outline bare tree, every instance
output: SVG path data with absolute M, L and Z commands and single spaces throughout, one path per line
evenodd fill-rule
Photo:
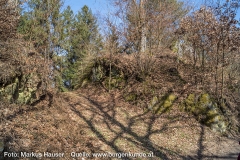
M 135 55 L 136 59 L 139 69 L 139 73 L 143 75 L 143 77 L 152 70 L 153 59 L 153 55 L 157 54 L 167 47 L 170 47 L 175 40 L 175 35 L 173 34 L 178 24 L 178 21 L 187 13 L 187 9 L 184 7 L 184 3 L 173 0 L 168 1 L 156 0 L 115 0 L 114 3 L 115 7 L 117 8 L 116 15 L 120 20 L 124 27 L 121 34 L 124 38 L 123 44 L 129 48 Z
M 237 22 L 236 17 L 236 12 L 239 6 L 239 1 L 228 1 L 222 4 L 218 3 L 209 8 L 203 7 L 197 11 L 186 17 L 181 21 L 179 30 L 178 34 L 179 33 L 182 37 L 180 41 L 191 46 L 192 50 L 193 51 L 189 53 L 192 55 L 193 64 L 196 72 L 197 72 L 196 67 L 200 67 L 203 69 L 198 71 L 200 77 L 202 82 L 213 74 L 215 86 L 215 94 L 218 99 L 223 99 L 226 86 L 229 78 L 227 72 L 227 68 L 233 64 L 230 63 L 238 53 L 239 39 L 239 30 L 236 26 Z M 205 72 L 205 68 L 207 68 L 208 72 Z M 195 77 L 197 76 L 195 73 Z M 213 72 L 214 74 L 210 73 Z

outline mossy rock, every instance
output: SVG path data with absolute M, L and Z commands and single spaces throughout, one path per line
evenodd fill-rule
M 153 109 L 158 102 L 159 101 L 157 96 L 154 96 L 151 101 L 148 105 L 148 109 L 150 110 L 154 110 Z
M 201 97 L 200 95 L 198 102 L 198 105 L 202 107 L 206 107 L 212 104 L 212 102 L 210 98 L 210 95 L 206 93 L 202 94 L 201 93 Z
M 82 87 L 88 86 L 86 85 L 90 82 L 89 81 L 87 78 L 83 80 L 81 86 Z
M 9 102 L 12 102 L 15 94 L 18 90 L 19 82 L 18 78 L 14 78 L 16 79 L 10 84 L 4 87 L 0 88 L 0 96 Z
M 130 93 L 125 96 L 124 97 L 125 101 L 130 102 L 132 102 L 136 100 L 137 99 L 137 95 L 134 93 Z
M 216 123 L 220 122 L 218 121 L 222 121 L 222 120 L 221 116 L 217 113 L 214 114 L 210 116 L 208 114 L 207 117 L 204 123 L 208 126 L 211 126 L 211 124 Z
M 24 92 L 26 93 L 22 92 L 20 94 L 19 92 L 19 96 L 17 102 L 17 103 L 22 104 L 27 104 L 27 102 L 29 102 L 30 98 L 29 101 L 27 97 L 29 96 L 25 95 L 28 93 Z
M 193 112 L 191 111 L 195 110 L 196 101 L 195 100 L 195 94 L 189 94 L 189 96 L 182 102 L 181 102 L 180 106 L 181 110 L 186 110 L 184 111 Z
M 125 84 L 125 81 L 123 76 L 119 75 L 111 77 L 111 81 L 109 77 L 105 78 L 104 83 L 104 84 L 106 87 L 106 88 L 111 89 L 120 89 L 124 88 Z M 109 79 L 110 81 L 110 88 L 109 87 Z
M 154 113 L 159 114 L 166 113 L 164 112 L 170 111 L 171 107 L 173 106 L 173 102 L 176 100 L 176 96 L 173 94 L 167 94 L 165 95 L 159 100 L 157 102 L 153 107 L 153 109 Z M 153 103 L 154 98 L 152 101 Z
M 185 111 L 192 113 L 196 118 L 196 119 L 201 121 L 204 124 L 210 127 L 215 131 L 224 132 L 226 131 L 226 123 L 221 111 L 217 105 L 208 93 L 203 93 L 197 98 L 194 94 L 190 94 L 181 104 L 181 107 L 184 107 Z
M 28 104 L 31 100 L 32 96 L 31 92 L 24 91 L 24 92 L 19 93 L 19 96 L 17 100 L 17 103 L 22 104 Z
M 222 121 L 218 122 L 220 123 L 215 123 L 211 124 L 210 128 L 214 131 L 217 132 L 223 133 L 226 132 L 227 128 L 226 123 Z
M 104 66 L 98 65 L 92 68 L 92 73 L 91 78 L 93 82 L 98 82 L 102 81 L 102 80 L 105 75 L 105 71 L 103 67 Z
M 185 101 L 186 105 L 190 106 L 194 106 L 195 104 L 195 94 L 190 94 Z
M 34 101 L 34 97 L 36 101 L 36 97 L 35 94 L 37 89 L 37 87 L 40 81 L 40 79 L 38 75 L 34 73 L 31 73 L 31 74 L 19 76 L 20 77 L 15 77 L 13 81 L 9 84 L 4 87 L 0 88 L 0 94 L 1 100 L 12 103 L 25 104 L 26 104 L 30 103 Z

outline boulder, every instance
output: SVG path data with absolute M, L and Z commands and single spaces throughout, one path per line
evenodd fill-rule
M 165 94 L 165 95 L 160 98 L 159 98 L 156 96 L 153 97 L 151 101 L 148 105 L 148 109 L 153 111 L 154 113 L 159 114 L 169 111 L 173 105 L 173 103 L 176 99 L 176 96 L 173 94 Z
M 5 85 L 7 86 L 0 87 L 0 96 L 2 100 L 12 103 L 23 104 L 28 104 L 32 103 L 37 100 L 38 100 L 39 96 L 36 95 L 38 94 L 41 81 L 40 77 L 35 73 L 30 73 L 32 74 L 16 77 L 15 77 L 14 81 L 9 84 Z
M 187 98 L 185 99 L 181 105 L 185 110 L 193 114 L 196 118 L 196 119 L 200 121 L 211 128 L 212 130 L 217 131 L 222 133 L 226 132 L 227 128 L 227 121 L 224 117 L 223 114 L 220 109 L 220 105 L 219 107 L 216 102 L 211 98 L 209 94 L 205 93 L 204 93 L 199 96 L 197 96 L 194 94 L 189 94 Z

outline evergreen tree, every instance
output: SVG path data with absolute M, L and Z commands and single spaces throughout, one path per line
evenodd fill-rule
M 44 56 L 45 59 L 48 63 L 53 62 L 51 66 L 49 66 L 53 72 L 51 75 L 45 75 L 52 78 L 56 87 L 61 87 L 63 83 L 62 77 L 63 63 L 63 59 L 62 55 L 64 50 L 62 48 L 64 42 L 61 31 L 62 33 L 63 28 L 61 16 L 60 9 L 62 5 L 62 0 L 29 0 L 26 4 L 27 9 L 22 9 L 22 15 L 20 19 L 20 22 L 18 26 L 18 32 L 22 34 L 26 40 L 34 44 L 35 49 Z
M 99 49 L 101 45 L 101 38 L 99 33 L 98 32 L 98 28 L 97 21 L 96 17 L 94 17 L 90 9 L 85 5 L 77 14 L 75 17 L 73 32 L 73 36 L 71 38 L 73 53 L 71 62 L 75 62 L 82 59 L 87 53 L 96 54 Z
M 61 14 L 60 9 L 62 4 L 62 0 L 31 0 L 27 2 L 27 6 L 28 10 L 22 10 L 22 14 L 18 28 L 18 32 L 23 34 L 25 39 L 33 43 L 37 51 L 43 54 L 47 60 L 51 59 L 53 63 L 51 67 L 53 71 L 54 75 L 53 75 L 55 87 L 57 87 L 61 90 L 64 90 L 64 86 L 71 88 L 74 88 L 78 82 L 77 79 L 79 68 L 81 68 L 83 59 L 88 55 L 96 55 L 102 47 L 101 41 L 101 37 L 98 31 L 97 19 L 92 13 L 90 9 L 85 5 L 75 16 L 69 5 Z
M 34 42 L 35 47 L 40 53 L 47 54 L 52 58 L 55 50 L 59 45 L 59 40 L 60 36 L 59 32 L 61 27 L 59 22 L 60 14 L 60 8 L 62 4 L 61 0 L 29 0 L 26 4 L 28 10 L 22 10 L 22 14 L 18 28 L 18 32 L 22 33 L 23 34 L 25 39 L 29 41 Z
M 71 84 L 71 88 L 73 88 L 78 85 L 78 76 L 77 72 L 82 69 L 82 64 L 83 60 L 86 56 L 93 55 L 97 55 L 98 51 L 101 49 L 102 45 L 101 41 L 101 37 L 98 31 L 97 19 L 96 18 L 92 13 L 90 9 L 85 5 L 77 14 L 74 19 L 74 21 L 70 38 L 71 46 L 70 52 L 68 52 L 67 57 L 69 63 L 68 72 L 69 77 L 68 82 L 72 83 Z
M 61 12 L 61 27 L 62 25 L 61 31 L 61 35 L 60 33 L 62 43 L 61 48 L 67 52 L 65 53 L 70 53 L 71 51 L 71 41 L 70 41 L 72 34 L 73 36 L 72 30 L 73 32 L 74 15 L 74 14 L 70 6 L 67 6 L 67 8 L 63 10 L 62 14 Z
M 73 34 L 73 30 L 74 18 L 74 14 L 70 6 L 66 6 L 68 7 L 62 11 L 64 12 L 61 13 L 61 25 L 63 26 L 61 29 L 61 49 L 63 50 L 63 54 L 61 56 L 61 77 L 59 78 L 62 83 L 61 88 L 61 90 L 65 90 L 67 88 L 65 87 L 70 88 L 71 80 L 73 77 L 73 73 L 74 75 L 75 71 L 73 71 L 73 67 L 71 67 L 73 63 L 70 62 L 68 58 L 71 54 L 72 52 L 72 47 L 71 38 Z

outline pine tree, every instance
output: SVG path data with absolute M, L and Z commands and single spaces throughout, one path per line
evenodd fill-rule
M 72 34 L 73 36 L 72 30 L 73 32 L 74 15 L 74 14 L 70 6 L 66 6 L 68 7 L 62 11 L 64 12 L 61 13 L 61 26 L 64 26 L 61 29 L 61 35 L 60 33 L 61 38 L 60 38 L 62 42 L 61 47 L 62 49 L 66 51 L 66 53 L 70 53 L 71 51 L 71 41 L 70 41 Z
M 71 48 L 72 49 L 68 52 L 67 57 L 69 64 L 68 74 L 70 75 L 68 82 L 72 83 L 71 84 L 71 88 L 73 88 L 79 84 L 78 78 L 79 75 L 78 72 L 81 72 L 82 67 L 84 58 L 86 58 L 86 56 L 90 56 L 97 55 L 97 54 L 102 47 L 101 37 L 98 31 L 97 19 L 92 13 L 90 9 L 85 5 L 77 14 L 75 17 L 70 38 Z
M 70 82 L 73 77 L 73 74 L 76 72 L 72 70 L 73 68 L 74 67 L 70 67 L 74 64 L 70 62 L 68 57 L 71 55 L 72 51 L 72 47 L 71 38 L 73 34 L 73 24 L 75 19 L 74 18 L 74 14 L 70 6 L 66 6 L 68 7 L 62 11 L 64 12 L 61 13 L 61 26 L 63 26 L 61 29 L 60 35 L 61 43 L 61 48 L 63 52 L 63 53 L 60 58 L 61 62 L 61 64 L 59 64 L 61 69 L 61 77 L 58 78 L 60 82 L 62 82 L 60 87 L 59 87 L 61 91 L 63 91 L 70 87 L 71 82 Z
M 39 52 L 43 54 L 47 54 L 52 58 L 53 55 L 55 50 L 55 47 L 59 46 L 59 41 L 60 35 L 59 37 L 60 25 L 59 21 L 60 15 L 60 8 L 62 4 L 61 0 L 31 0 L 26 3 L 28 10 L 22 10 L 22 14 L 18 28 L 18 31 L 22 34 L 23 34 L 25 39 L 29 41 L 34 42 L 34 46 Z
M 52 72 L 45 75 L 47 78 L 51 77 L 55 86 L 57 87 L 62 86 L 63 81 L 61 74 L 63 67 L 62 63 L 63 59 L 61 56 L 63 51 L 62 47 L 63 41 L 61 32 L 63 26 L 61 23 L 61 16 L 60 9 L 62 5 L 62 0 L 29 0 L 26 4 L 26 9 L 22 9 L 22 15 L 20 19 L 20 22 L 18 26 L 18 32 L 22 34 L 27 41 L 32 42 L 29 44 L 34 44 L 35 50 L 42 54 L 45 59 L 46 64 L 51 64 L 51 66 L 45 66 L 51 68 Z
M 74 88 L 78 82 L 77 81 L 77 76 L 80 68 L 81 68 L 83 59 L 88 55 L 93 55 L 97 54 L 102 47 L 101 41 L 101 37 L 98 31 L 97 19 L 92 13 L 90 9 L 85 5 L 75 16 L 69 5 L 61 14 L 60 9 L 62 4 L 62 0 L 31 0 L 27 2 L 27 6 L 28 10 L 22 10 L 22 14 L 18 28 L 18 32 L 24 35 L 25 39 L 33 43 L 36 50 L 44 56 L 48 61 L 50 60 L 53 62 L 51 67 L 53 71 L 54 75 L 52 75 L 54 82 L 55 87 L 57 87 L 61 90 L 63 90 L 64 86 L 71 88 Z
M 86 54 L 91 52 L 91 54 L 97 53 L 99 46 L 101 46 L 101 38 L 99 33 L 98 32 L 98 28 L 97 21 L 96 17 L 94 17 L 90 9 L 85 5 L 81 10 L 75 17 L 74 28 L 73 35 L 71 38 L 72 45 L 74 56 L 73 55 L 74 61 L 81 60 Z

